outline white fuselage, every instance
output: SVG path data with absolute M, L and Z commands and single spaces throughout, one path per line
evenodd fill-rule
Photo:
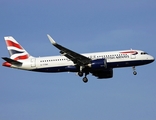
M 150 63 L 154 61 L 154 58 L 143 51 L 138 50 L 133 50 L 133 52 L 135 51 L 136 53 L 131 53 L 131 50 L 125 50 L 121 51 L 117 51 L 103 52 L 99 52 L 93 53 L 81 54 L 87 57 L 92 59 L 92 60 L 105 58 L 107 60 L 108 68 L 112 68 L 125 67 L 135 66 L 144 65 Z M 73 66 L 75 66 L 73 62 L 64 56 L 51 56 L 47 57 L 37 57 L 39 58 L 31 57 L 26 60 L 21 60 L 22 64 L 23 62 L 22 66 L 18 67 L 13 65 L 11 67 L 20 69 L 29 70 L 40 72 L 66 72 L 68 71 L 73 72 L 77 72 L 77 69 Z

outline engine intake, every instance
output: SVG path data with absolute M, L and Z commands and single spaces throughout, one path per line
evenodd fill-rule
M 107 61 L 104 57 L 103 59 L 100 59 L 92 60 L 90 64 L 88 64 L 88 67 L 95 69 L 103 68 L 107 68 Z

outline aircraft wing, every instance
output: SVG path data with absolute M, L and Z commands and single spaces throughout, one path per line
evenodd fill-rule
M 89 64 L 91 61 L 91 59 L 84 56 L 71 50 L 64 47 L 55 42 L 50 35 L 47 35 L 50 41 L 55 47 L 59 49 L 61 54 L 65 56 L 72 61 L 74 62 L 72 63 L 79 65 L 79 66 L 83 66 Z

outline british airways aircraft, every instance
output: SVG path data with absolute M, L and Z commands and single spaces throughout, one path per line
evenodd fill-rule
M 19 69 L 31 71 L 42 72 L 52 73 L 63 72 L 76 72 L 80 77 L 84 76 L 83 78 L 83 82 L 88 82 L 88 80 L 86 76 L 90 73 L 99 79 L 112 78 L 113 76 L 113 69 L 115 68 L 128 67 L 132 67 L 133 69 L 133 74 L 136 75 L 137 73 L 134 66 L 138 66 L 148 64 L 154 61 L 156 59 L 150 55 L 143 51 L 139 50 L 123 50 L 119 51 L 101 52 L 90 53 L 84 54 L 80 54 L 62 46 L 54 41 L 50 35 L 47 35 L 49 39 L 52 44 L 53 45 L 60 50 L 60 56 L 39 57 L 33 57 L 11 36 L 4 37 L 7 47 L 8 50 L 10 54 L 10 58 L 6 57 L 1 57 L 6 61 L 2 65 L 6 67 L 16 68 Z

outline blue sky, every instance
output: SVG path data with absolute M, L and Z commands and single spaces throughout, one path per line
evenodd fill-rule
M 48 33 L 59 43 L 77 52 L 82 53 L 100 51 L 104 51 L 128 49 L 139 49 L 143 50 L 156 57 L 155 47 L 156 20 L 156 1 L 152 0 L 118 0 L 114 2 L 113 0 L 106 1 L 100 0 L 81 0 L 77 1 L 73 0 L 57 0 L 59 1 L 47 0 L 42 1 L 40 0 L 26 1 L 12 0 L 14 1 L 1 0 L 0 3 L 0 34 L 1 38 L 0 43 L 0 56 L 9 56 L 3 37 L 9 35 L 13 36 L 30 54 L 37 57 L 40 56 L 58 55 L 59 51 L 51 45 L 46 35 Z M 78 120 L 82 119 L 89 120 L 104 120 L 119 120 L 123 119 L 128 120 L 154 120 L 156 117 L 156 86 L 155 62 L 145 66 L 137 67 L 138 76 L 134 76 L 132 73 L 132 68 L 128 68 L 114 69 L 114 77 L 106 80 L 98 80 L 90 74 L 88 77 L 90 81 L 86 84 L 83 83 L 80 77 L 76 76 L 75 73 L 64 73 L 52 74 L 38 73 L 0 67 L 0 119 L 3 120 L 49 120 L 53 119 L 58 120 L 64 120 L 71 119 Z M 1 58 L 0 63 L 4 62 Z

